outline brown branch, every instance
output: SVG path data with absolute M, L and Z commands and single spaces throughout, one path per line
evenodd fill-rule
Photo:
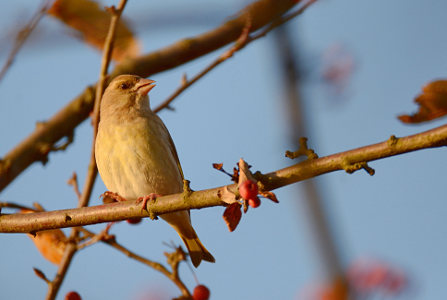
M 139 255 L 131 251 L 117 242 L 114 237 L 105 237 L 104 231 L 98 234 L 96 234 L 84 228 L 80 227 L 79 231 L 81 231 L 87 236 L 95 242 L 102 242 L 106 244 L 119 251 L 128 257 L 148 266 L 164 275 L 169 279 L 177 286 L 184 296 L 191 297 L 190 293 L 186 286 L 181 280 L 178 275 L 178 264 L 180 261 L 179 259 L 175 259 L 171 261 L 169 259 L 170 254 L 174 255 L 180 251 L 182 255 L 182 253 L 186 255 L 181 248 L 182 247 L 177 248 L 175 252 L 171 253 L 165 253 L 168 259 L 168 262 L 171 266 L 172 271 L 170 271 L 164 266 L 160 263 L 150 260 Z
M 234 53 L 242 49 L 250 43 L 264 36 L 272 30 L 304 12 L 308 7 L 317 0 L 310 0 L 295 12 L 287 16 L 285 16 L 275 20 L 268 26 L 260 32 L 253 36 L 249 36 L 252 25 L 252 17 L 249 15 L 246 16 L 246 24 L 243 28 L 240 36 L 232 47 L 219 56 L 219 57 L 204 69 L 194 76 L 191 80 L 187 80 L 185 75 L 182 81 L 182 85 L 170 96 L 157 107 L 154 110 L 156 113 L 164 109 L 169 107 L 170 103 L 184 91 L 219 65 L 234 55 Z
M 52 1 L 50 0 L 45 0 L 41 6 L 28 23 L 24 27 L 19 30 L 15 39 L 13 48 L 11 50 L 5 63 L 0 72 L 0 81 L 1 81 L 12 64 L 16 56 L 23 45 L 33 31 L 36 27 L 41 19 L 46 13 L 49 8 Z
M 238 13 L 236 17 L 216 28 L 198 36 L 180 41 L 165 48 L 134 59 L 129 59 L 118 65 L 110 75 L 110 79 L 121 74 L 132 73 L 144 77 L 173 68 L 209 53 L 236 40 L 239 36 L 246 23 L 247 16 L 251 16 L 252 24 L 250 30 L 254 31 L 270 23 L 294 6 L 298 2 L 290 0 L 260 0 L 249 5 Z M 0 160 L 0 191 L 2 190 L 30 165 L 37 161 L 46 162 L 48 154 L 54 147 L 55 143 L 64 137 L 72 136 L 75 128 L 88 117 L 93 108 L 95 89 L 93 85 L 88 87 L 76 98 L 44 124 L 36 128 L 34 132 L 15 147 Z
M 86 178 L 81 196 L 78 201 L 78 209 L 87 206 L 89 201 L 95 180 L 98 172 L 95 159 L 95 143 L 99 120 L 99 106 L 105 84 L 108 67 L 110 63 L 116 28 L 123 10 L 128 0 L 120 0 L 118 8 L 117 10 L 113 5 L 109 10 L 111 14 L 111 19 L 108 33 L 106 38 L 98 85 L 96 89 L 96 93 L 93 116 L 93 134 L 91 154 Z M 68 270 L 74 255 L 78 249 L 77 245 L 74 241 L 77 239 L 79 234 L 77 228 L 73 228 L 70 234 L 69 241 L 66 246 L 64 254 L 61 261 L 55 278 L 48 285 L 48 291 L 46 297 L 47 300 L 53 300 L 56 296 Z
M 102 242 L 121 252 L 128 257 L 133 259 L 146 265 L 163 274 L 177 286 L 184 296 L 191 296 L 189 291 L 186 286 L 181 280 L 178 275 L 178 260 L 170 263 L 172 271 L 170 271 L 160 263 L 145 258 L 131 251 L 117 242 L 113 236 L 106 236 L 109 227 L 97 234 L 82 227 L 78 227 L 78 231 L 84 234 L 83 240 L 90 239 L 82 244 L 76 244 L 77 251 L 98 242 Z M 34 204 L 40 208 L 37 210 L 34 208 L 9 202 L 0 202 L 0 209 L 4 207 L 20 210 L 22 209 L 32 211 L 45 211 L 39 204 Z M 46 282 L 50 285 L 51 281 L 47 279 L 43 272 L 35 268 L 34 267 L 35 274 Z M 174 253 L 178 252 L 179 248 L 183 252 L 180 246 Z M 81 238 L 76 241 L 81 241 Z
M 292 159 L 301 156 L 306 156 L 308 160 L 319 158 L 317 154 L 307 146 L 307 139 L 303 137 L 296 139 L 301 136 L 307 136 L 307 127 L 311 117 L 305 114 L 305 102 L 302 96 L 301 90 L 302 78 L 301 69 L 299 65 L 299 52 L 292 41 L 292 36 L 295 36 L 295 31 L 293 31 L 287 26 L 281 26 L 274 34 L 278 58 L 282 72 L 282 77 L 279 81 L 283 84 L 282 89 L 284 96 L 284 115 L 288 117 L 288 125 L 290 142 L 299 150 L 294 152 L 286 151 L 286 156 Z M 328 208 L 325 204 L 324 193 L 321 193 L 319 181 L 311 179 L 304 181 L 301 186 L 296 186 L 296 193 L 303 193 L 302 201 L 300 201 L 300 210 L 304 208 L 307 214 L 306 223 L 310 230 L 315 251 L 315 256 L 323 273 L 323 277 L 332 282 L 338 280 L 340 288 L 347 290 L 347 285 L 344 277 L 341 251 L 343 250 L 334 235 L 328 214 Z M 336 300 L 346 300 L 348 298 L 341 296 Z M 353 296 L 350 300 L 356 300 Z
M 189 209 L 199 209 L 207 207 L 226 205 L 218 196 L 225 186 L 211 189 L 193 192 L 187 196 L 182 193 L 159 197 L 155 202 L 147 203 L 147 211 L 141 210 L 141 205 L 132 201 L 128 201 L 96 206 L 47 212 L 25 214 L 0 215 L 0 233 L 27 233 L 50 229 L 78 226 L 123 220 L 134 218 L 160 215 L 165 213 Z M 345 170 L 355 164 L 373 161 L 380 159 L 423 149 L 447 146 L 447 124 L 437 128 L 410 136 L 399 138 L 393 136 L 387 141 L 311 160 L 307 160 L 286 168 L 266 174 L 254 173 L 255 177 L 263 184 L 265 190 L 272 190 L 320 175 L 340 170 Z M 237 194 L 237 184 L 227 185 L 229 190 Z

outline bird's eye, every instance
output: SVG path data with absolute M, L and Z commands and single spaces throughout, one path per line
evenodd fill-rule
M 125 90 L 130 88 L 130 84 L 128 83 L 121 83 L 119 86 L 120 89 Z

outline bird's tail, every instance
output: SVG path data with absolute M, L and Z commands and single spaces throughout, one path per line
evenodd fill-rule
M 195 238 L 189 239 L 183 236 L 181 236 L 189 252 L 190 257 L 194 267 L 198 267 L 200 264 L 202 260 L 203 260 L 214 263 L 215 261 L 214 257 L 212 255 L 203 245 L 197 236 Z

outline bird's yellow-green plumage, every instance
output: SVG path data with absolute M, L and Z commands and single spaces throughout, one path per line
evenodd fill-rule
M 130 200 L 154 193 L 155 194 L 166 195 L 181 192 L 183 188 L 183 176 L 175 147 L 168 131 L 160 118 L 151 111 L 147 94 L 154 85 L 152 80 L 144 79 L 134 75 L 122 75 L 115 78 L 105 90 L 101 104 L 99 129 L 96 139 L 95 152 L 98 169 L 102 179 L 108 190 Z M 214 258 L 201 243 L 191 225 L 189 211 L 182 211 L 161 215 L 178 233 L 187 247 L 193 264 L 197 267 L 202 260 L 214 262 Z

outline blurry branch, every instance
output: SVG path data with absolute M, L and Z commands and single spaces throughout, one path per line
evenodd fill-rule
M 181 247 L 176 248 L 174 252 L 170 253 L 165 253 L 168 263 L 171 267 L 171 271 L 164 266 L 160 263 L 152 261 L 137 254 L 131 251 L 117 242 L 114 236 L 107 236 L 103 233 L 96 234 L 84 228 L 80 227 L 79 230 L 83 232 L 85 236 L 92 240 L 100 241 L 106 244 L 119 251 L 128 257 L 148 266 L 153 269 L 163 274 L 169 279 L 177 286 L 184 296 L 189 297 L 191 296 L 189 291 L 186 286 L 178 276 L 178 269 L 180 261 L 186 261 L 187 254 L 185 253 Z M 80 249 L 78 246 L 78 250 Z
M 15 39 L 13 47 L 7 58 L 5 63 L 0 72 L 0 81 L 2 80 L 9 68 L 12 64 L 16 56 L 20 49 L 33 31 L 41 19 L 46 13 L 50 6 L 52 0 L 44 0 L 42 4 L 38 9 L 31 19 L 24 27 L 19 30 Z
M 113 49 L 113 44 L 117 25 L 123 10 L 128 0 L 120 0 L 117 10 L 113 5 L 108 9 L 111 14 L 111 19 L 108 33 L 106 38 L 99 79 L 96 93 L 93 116 L 93 125 L 94 129 L 93 133 L 92 146 L 89 165 L 83 190 L 78 200 L 78 209 L 87 206 L 89 201 L 96 177 L 98 172 L 95 159 L 95 142 L 99 120 L 99 106 L 105 84 L 108 67 L 110 62 Z M 74 255 L 78 250 L 77 245 L 73 242 L 66 245 L 63 257 L 55 277 L 52 281 L 48 283 L 48 291 L 46 297 L 47 300 L 54 300 L 65 277 L 67 270 L 70 265 Z M 69 240 L 73 241 L 77 239 L 80 234 L 75 226 L 72 230 L 70 234 Z M 76 191 L 77 187 L 76 178 L 73 176 L 74 183 L 73 185 Z
M 305 155 L 310 159 L 314 159 L 318 157 L 311 149 L 308 149 L 305 138 L 298 138 L 308 135 L 307 125 L 302 96 L 300 92 L 301 82 L 301 75 L 299 63 L 299 52 L 294 47 L 291 34 L 288 26 L 281 26 L 274 34 L 278 60 L 280 64 L 282 75 L 281 83 L 283 84 L 282 90 L 284 94 L 284 114 L 287 118 L 287 125 L 291 144 L 298 150 L 294 152 L 286 152 L 286 156 L 291 158 L 297 155 Z M 317 260 L 325 280 L 331 282 L 339 282 L 338 286 L 342 287 L 345 291 L 349 290 L 344 280 L 343 271 L 340 254 L 340 245 L 334 237 L 328 216 L 328 212 L 323 200 L 317 180 L 311 179 L 304 181 L 299 190 L 296 185 L 296 198 L 302 198 L 301 205 L 306 211 L 306 222 L 311 231 L 312 241 L 315 245 Z M 348 297 L 340 297 L 336 300 L 344 300 Z M 304 197 L 299 196 L 300 192 L 304 193 Z
M 111 72 L 109 80 L 113 79 L 116 75 L 131 73 L 144 77 L 173 68 L 209 53 L 238 39 L 246 25 L 247 17 L 251 19 L 250 31 L 254 31 L 272 22 L 282 15 L 295 5 L 298 1 L 286 0 L 260 0 L 247 6 L 234 17 L 220 26 L 210 31 L 195 37 L 182 40 L 167 47 L 140 57 L 129 59 L 116 66 L 115 70 Z M 88 117 L 93 108 L 94 102 L 95 86 L 89 86 L 77 97 L 45 123 L 40 126 L 19 144 L 15 147 L 0 160 L 0 192 L 32 163 L 37 161 L 46 162 L 49 152 L 54 148 L 54 144 L 64 137 L 72 136 L 75 128 Z M 294 16 L 290 16 L 287 20 Z
M 189 291 L 185 284 L 182 281 L 179 276 L 178 268 L 181 261 L 186 261 L 186 254 L 180 246 L 172 253 L 164 253 L 170 266 L 171 266 L 171 271 L 161 264 L 147 259 L 132 252 L 115 241 L 102 241 L 107 244 L 131 258 L 152 268 L 161 273 L 171 280 L 179 289 L 182 292 L 183 296 L 189 297 L 191 296 Z
M 168 108 L 171 102 L 185 90 L 204 76 L 219 65 L 234 55 L 234 53 L 244 48 L 248 44 L 264 36 L 277 27 L 285 23 L 291 19 L 301 14 L 312 4 L 317 0 L 309 0 L 296 11 L 286 16 L 284 16 L 276 20 L 259 32 L 252 36 L 249 35 L 252 27 L 252 18 L 249 14 L 246 20 L 246 24 L 242 31 L 240 36 L 232 47 L 219 56 L 217 59 L 191 79 L 187 81 L 186 75 L 183 77 L 182 84 L 174 93 L 153 110 L 156 113 L 165 108 Z
M 78 226 L 124 220 L 131 218 L 148 217 L 154 218 L 158 215 L 176 211 L 226 205 L 218 196 L 225 187 L 219 187 L 211 189 L 193 192 L 188 195 L 181 193 L 161 197 L 147 205 L 146 210 L 141 210 L 141 205 L 132 200 L 104 205 L 39 213 L 4 215 L 0 215 L 0 233 L 25 233 L 58 228 Z M 399 138 L 392 136 L 386 141 L 319 158 L 305 160 L 292 166 L 266 174 L 262 174 L 258 172 L 254 174 L 263 186 L 264 190 L 272 190 L 320 175 L 340 170 L 344 170 L 349 173 L 362 169 L 367 169 L 367 162 L 423 149 L 447 146 L 447 124 L 434 129 L 410 136 Z M 237 194 L 237 184 L 227 185 L 229 190 Z

